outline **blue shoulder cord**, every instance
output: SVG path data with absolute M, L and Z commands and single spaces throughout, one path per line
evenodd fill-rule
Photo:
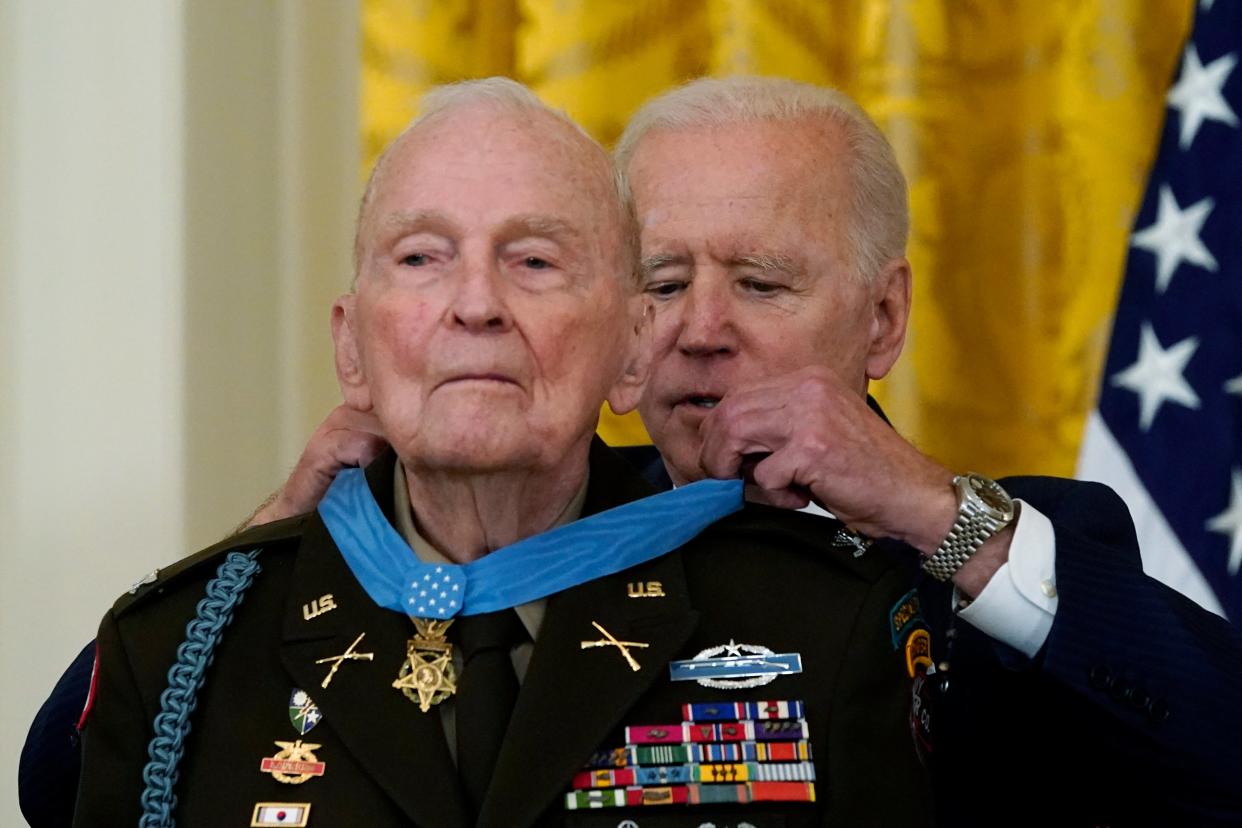
M 186 626 L 186 639 L 178 646 L 176 662 L 168 673 L 169 686 L 160 695 L 161 710 L 154 720 L 155 735 L 148 746 L 149 760 L 143 771 L 145 787 L 141 797 L 143 813 L 139 823 L 140 828 L 173 828 L 175 821 L 172 815 L 178 801 L 173 791 L 179 776 L 178 767 L 184 752 L 184 741 L 190 730 L 190 717 L 196 707 L 197 697 L 225 627 L 231 622 L 235 610 L 260 569 L 256 558 L 260 550 L 256 549 L 248 553 L 231 552 L 206 587 L 206 596 L 197 603 L 196 616 Z

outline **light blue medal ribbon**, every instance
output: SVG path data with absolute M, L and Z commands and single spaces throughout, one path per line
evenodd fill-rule
M 411 616 L 437 619 L 491 612 L 520 605 L 659 557 L 686 543 L 718 519 L 743 508 L 742 480 L 705 480 L 632 502 L 555 528 L 494 551 L 466 565 L 422 563 L 380 510 L 360 468 L 339 473 L 317 510 L 354 575 L 377 605 Z

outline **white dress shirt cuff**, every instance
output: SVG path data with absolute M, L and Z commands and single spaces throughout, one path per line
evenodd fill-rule
M 1019 516 L 1015 523 L 1007 562 L 1000 567 L 974 601 L 958 613 L 961 617 L 986 634 L 1033 658 L 1046 640 L 1053 623 L 1058 601 L 1055 583 L 1055 533 L 1049 519 L 1026 502 L 1015 500 L 1019 507 Z M 955 588 L 953 599 L 956 608 L 958 596 Z

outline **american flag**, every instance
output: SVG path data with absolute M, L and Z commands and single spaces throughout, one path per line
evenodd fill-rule
M 1160 149 L 1135 224 L 1097 410 L 1089 418 L 1079 465 L 1079 477 L 1108 483 L 1125 498 L 1137 523 L 1145 570 L 1208 608 L 1235 621 L 1242 619 L 1242 141 L 1238 113 L 1242 111 L 1242 4 L 1234 0 L 1200 0 L 1195 25 L 1169 93 Z

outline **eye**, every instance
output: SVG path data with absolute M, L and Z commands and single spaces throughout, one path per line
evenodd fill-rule
M 686 282 L 672 281 L 661 281 L 648 284 L 644 292 L 656 298 L 669 298 L 683 291 L 686 286 Z
M 528 256 L 523 261 L 523 265 L 529 269 L 540 270 L 549 268 L 552 266 L 547 260 L 533 256 Z
M 783 285 L 751 278 L 744 278 L 740 282 L 743 288 L 752 293 L 763 296 L 773 295 L 784 289 Z
M 414 253 L 404 257 L 401 261 L 402 264 L 411 267 L 421 267 L 427 265 L 430 261 L 429 255 L 422 253 Z

